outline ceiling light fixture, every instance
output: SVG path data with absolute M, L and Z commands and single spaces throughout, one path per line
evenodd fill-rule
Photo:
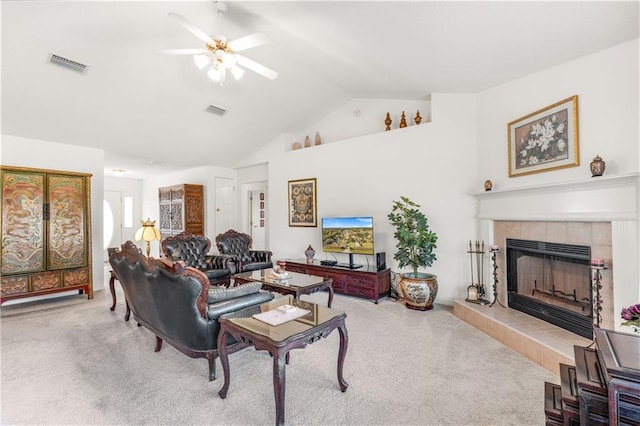
M 123 176 L 126 172 L 125 170 L 121 169 L 113 169 L 112 172 L 115 177 L 119 177 Z
M 236 81 L 244 76 L 245 70 L 241 66 L 270 79 L 277 79 L 278 73 L 237 53 L 244 50 L 261 45 L 267 42 L 267 37 L 261 33 L 255 33 L 229 42 L 224 35 L 216 35 L 211 37 L 188 21 L 181 15 L 174 13 L 168 15 L 176 20 L 185 28 L 205 43 L 205 48 L 187 49 L 171 49 L 159 51 L 163 53 L 177 55 L 192 55 L 198 69 L 205 70 L 208 77 L 221 85 L 225 82 L 228 69 Z M 215 6 L 220 18 L 219 30 L 222 34 L 222 15 L 228 11 L 228 7 L 224 2 L 216 1 Z

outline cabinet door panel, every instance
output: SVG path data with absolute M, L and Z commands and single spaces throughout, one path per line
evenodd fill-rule
M 159 226 L 160 230 L 170 229 L 171 227 L 171 205 L 169 204 L 160 204 L 160 217 Z
M 183 208 L 182 203 L 171 203 L 171 230 L 180 232 L 180 231 L 184 230 L 183 223 Z
M 39 272 L 45 270 L 44 253 L 44 219 L 43 214 L 45 177 L 43 173 L 32 173 L 13 171 L 2 171 L 2 241 L 1 274 L 8 274 L 30 272 Z
M 47 272 L 35 274 L 31 276 L 32 284 L 32 288 L 33 292 L 47 290 L 62 287 L 62 282 L 60 272 L 55 271 L 53 272 Z
M 4 296 L 27 293 L 29 291 L 28 282 L 29 280 L 28 275 L 20 275 L 18 276 L 6 276 L 0 277 L 0 295 L 4 297 Z
M 87 266 L 87 241 L 85 217 L 86 206 L 85 201 L 85 178 L 76 176 L 49 175 L 48 184 L 49 204 L 49 251 L 47 259 L 48 269 L 57 269 Z

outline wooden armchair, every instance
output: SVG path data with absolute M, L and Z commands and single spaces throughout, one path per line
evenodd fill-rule
M 272 255 L 272 251 L 262 250 L 251 250 L 252 244 L 252 237 L 247 234 L 237 232 L 233 230 L 228 230 L 227 232 L 218 235 L 215 240 L 219 251 L 222 254 L 238 256 L 240 264 L 237 272 L 244 272 L 272 268 L 273 264 L 271 259 Z

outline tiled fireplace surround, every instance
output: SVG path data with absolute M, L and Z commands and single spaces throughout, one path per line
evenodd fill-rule
M 602 272 L 602 328 L 619 329 L 619 313 L 622 307 L 636 302 L 639 296 L 638 255 L 638 206 L 639 174 L 629 174 L 564 183 L 560 183 L 476 194 L 479 231 L 479 238 L 490 244 L 497 244 L 501 250 L 496 257 L 498 268 L 498 299 L 507 307 L 505 256 L 506 238 L 512 238 L 591 246 L 591 257 L 604 259 L 607 269 Z M 473 304 L 462 299 L 454 303 L 455 315 L 537 363 L 558 375 L 558 362 L 573 364 L 573 344 L 588 345 L 589 340 L 516 310 L 503 308 L 496 303 L 492 307 Z M 489 274 L 485 279 L 489 301 L 493 301 L 492 292 L 493 277 Z M 616 282 L 625 282 L 634 284 L 615 287 Z

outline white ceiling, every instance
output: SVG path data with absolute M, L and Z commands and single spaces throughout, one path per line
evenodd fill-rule
M 209 34 L 220 34 L 220 22 L 212 1 L 180 2 L 155 1 L 1 1 L 2 44 L 2 134 L 105 149 L 105 174 L 115 168 L 127 169 L 127 177 L 143 177 L 154 171 L 210 165 L 233 168 L 241 159 L 284 132 L 300 132 L 353 98 L 424 99 L 432 92 L 476 92 L 639 37 L 639 3 L 602 1 L 536 2 L 509 1 L 433 2 L 326 1 L 228 2 L 229 10 L 223 17 L 223 33 L 231 40 L 259 31 L 269 35 L 270 43 L 243 52 L 246 56 L 280 73 L 273 82 L 250 71 L 238 82 L 230 80 L 221 87 L 196 68 L 191 57 L 159 55 L 158 49 L 201 47 L 202 43 L 168 16 L 169 12 L 179 13 Z M 89 65 L 88 73 L 81 74 L 48 63 L 50 52 Z M 210 104 L 228 110 L 223 117 L 204 112 Z

